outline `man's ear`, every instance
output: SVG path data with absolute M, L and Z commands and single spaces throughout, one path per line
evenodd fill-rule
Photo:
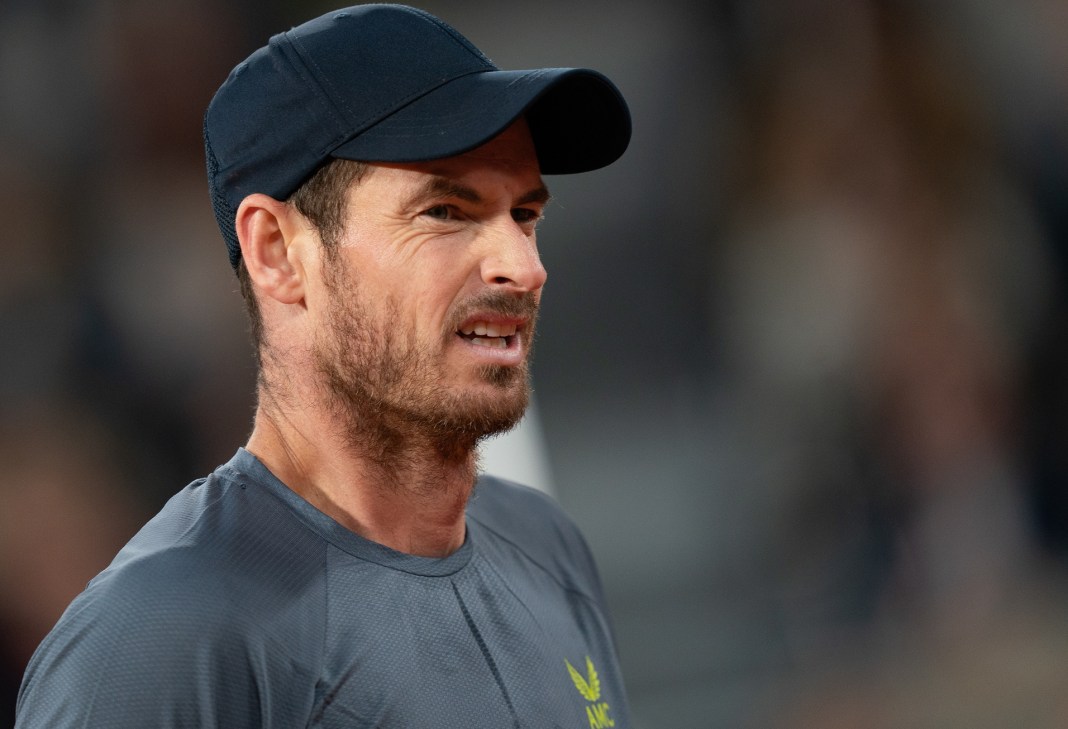
M 264 194 L 256 193 L 243 199 L 236 214 L 235 226 L 245 266 L 251 279 L 264 294 L 282 303 L 291 304 L 299 302 L 304 297 L 304 278 L 299 256 L 289 256 L 289 249 L 298 236 L 307 232 L 300 215 L 290 206 Z

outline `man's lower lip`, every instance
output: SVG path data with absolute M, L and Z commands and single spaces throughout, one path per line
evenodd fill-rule
M 474 338 L 464 338 L 470 343 L 476 346 L 501 350 L 506 349 L 510 346 L 506 337 L 476 337 Z
M 513 335 L 506 338 L 506 346 L 500 346 L 478 343 L 467 337 L 457 335 L 458 339 L 466 346 L 468 351 L 496 360 L 503 364 L 517 364 L 522 361 L 525 355 L 519 335 Z

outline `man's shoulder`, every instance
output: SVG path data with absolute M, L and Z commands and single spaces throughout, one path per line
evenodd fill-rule
M 468 507 L 468 516 L 494 530 L 509 534 L 523 534 L 528 531 L 535 533 L 544 530 L 546 524 L 553 524 L 568 531 L 578 531 L 576 526 L 553 497 L 539 490 L 497 476 L 481 475 L 478 480 Z M 529 528 L 533 521 L 534 529 Z
M 490 533 L 493 543 L 508 546 L 512 556 L 519 554 L 574 588 L 600 593 L 599 578 L 590 550 L 578 527 L 553 497 L 535 489 L 493 476 L 481 476 L 468 509 L 468 518 Z
M 322 591 L 326 549 L 323 540 L 307 528 L 267 491 L 234 469 L 223 466 L 207 477 L 193 482 L 172 497 L 155 517 L 151 518 L 69 607 L 57 627 L 59 631 L 91 625 L 103 634 L 138 634 L 162 650 L 170 650 L 168 635 L 181 642 L 189 633 L 209 641 L 221 636 L 260 635 L 278 616 L 290 614 L 294 603 L 303 603 Z
M 298 519 L 292 511 L 266 486 L 252 476 L 226 464 L 207 477 L 196 480 L 173 497 L 129 542 L 116 558 L 113 566 L 124 566 L 145 560 L 156 560 L 158 568 L 172 561 L 197 560 L 217 560 L 214 571 L 235 567 L 245 570 L 267 559 L 284 558 L 285 554 L 299 553 L 301 560 L 292 560 L 296 564 L 309 556 L 302 552 L 321 547 L 321 539 Z
M 256 716 L 254 687 L 284 676 L 304 703 L 307 683 L 294 677 L 316 675 L 323 632 L 321 603 L 324 599 L 322 541 L 286 514 L 275 498 L 222 468 L 178 492 L 71 604 L 32 658 L 23 685 L 19 713 L 26 726 L 68 726 L 70 707 L 91 708 L 93 725 L 140 726 L 194 725 L 201 706 L 221 717 L 213 726 L 247 726 L 243 718 Z M 55 703 L 53 695 L 67 696 L 68 702 Z

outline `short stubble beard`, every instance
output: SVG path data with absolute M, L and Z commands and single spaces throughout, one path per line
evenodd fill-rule
M 415 331 L 399 332 L 393 328 L 400 320 L 397 302 L 391 299 L 373 307 L 361 297 L 357 282 L 345 271 L 345 264 L 329 251 L 323 256 L 323 276 L 330 295 L 329 328 L 316 339 L 314 357 L 325 399 L 341 423 L 347 444 L 360 450 L 385 469 L 395 470 L 403 466 L 402 459 L 413 458 L 412 446 L 432 447 L 445 461 L 468 462 L 477 444 L 488 436 L 506 431 L 518 424 L 528 404 L 530 391 L 528 362 L 515 367 L 487 366 L 479 370 L 480 379 L 494 387 L 491 395 L 452 391 L 445 382 L 444 347 L 436 351 L 417 340 Z M 519 298 L 490 292 L 456 306 L 448 319 L 449 330 L 441 334 L 444 343 L 470 313 L 492 311 L 507 316 L 527 316 L 532 323 L 526 330 L 529 359 L 538 301 L 532 293 Z

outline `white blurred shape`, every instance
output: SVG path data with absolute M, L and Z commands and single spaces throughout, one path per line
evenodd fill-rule
M 486 440 L 480 448 L 482 472 L 527 485 L 549 494 L 554 494 L 545 441 L 535 401 L 532 399 L 523 420 L 509 432 Z

